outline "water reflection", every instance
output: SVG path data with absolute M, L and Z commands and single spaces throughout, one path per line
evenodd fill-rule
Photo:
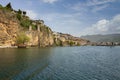
M 112 47 L 114 48 L 106 47 L 95 47 L 86 46 L 82 47 L 63 47 L 49 48 L 37 49 L 39 48 L 23 49 L 0 49 L 0 80 L 120 80 L 120 47 Z
M 36 74 L 34 72 L 38 71 L 39 69 L 39 71 L 46 67 L 47 65 L 48 67 L 49 61 L 48 57 L 50 54 L 50 48 L 39 49 L 35 48 L 36 49 L 0 49 L 0 56 L 1 54 L 0 59 L 0 79 L 8 79 L 19 80 L 24 79 L 32 75 L 32 74 Z M 17 76 L 14 76 L 15 75 Z

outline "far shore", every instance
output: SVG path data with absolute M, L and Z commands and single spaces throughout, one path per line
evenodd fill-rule
M 0 46 L 0 50 L 2 48 L 20 48 L 18 46 L 14 46 L 4 45 L 5 46 Z M 108 46 L 112 47 L 113 45 L 112 46 L 110 45 L 81 45 L 84 46 L 105 46 L 110 47 Z M 120 45 L 114 45 L 115 46 L 120 46 Z M 31 48 L 27 46 L 26 48 Z M 61 46 L 64 47 L 65 47 L 65 46 Z M 68 46 L 66 46 L 66 47 L 67 47 Z

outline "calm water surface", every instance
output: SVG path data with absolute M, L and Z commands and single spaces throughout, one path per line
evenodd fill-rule
M 82 47 L 64 47 L 48 48 L 44 48 L 40 49 L 36 48 L 24 49 L 0 49 L 0 80 L 120 80 L 120 47 L 97 47 L 86 46 Z

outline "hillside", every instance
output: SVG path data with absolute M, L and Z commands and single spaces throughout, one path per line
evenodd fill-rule
M 120 34 L 109 34 L 105 35 L 92 35 L 82 36 L 81 38 L 89 40 L 92 42 L 120 42 Z
M 37 46 L 41 47 L 52 46 L 69 46 L 84 45 L 88 45 L 86 44 L 90 41 L 82 39 L 74 37 L 74 36 L 67 34 L 60 33 L 54 32 L 46 25 L 45 25 L 43 20 L 32 20 L 27 16 L 26 15 L 26 11 L 23 11 L 19 9 L 20 10 L 14 10 L 11 5 L 10 3 L 8 4 L 4 7 L 1 5 L 0 6 L 0 46 L 13 46 L 21 44 L 23 45 L 24 44 L 30 46 Z M 30 38 L 29 39 L 29 40 L 26 39 Z M 22 37 L 21 35 L 22 33 Z M 20 40 L 17 40 L 18 39 Z

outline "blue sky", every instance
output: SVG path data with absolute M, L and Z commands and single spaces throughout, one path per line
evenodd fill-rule
M 1 0 L 0 3 L 1 4 L 4 6 L 10 1 L 13 7 L 13 8 L 17 10 L 18 9 L 25 10 L 27 11 L 27 15 L 32 19 L 40 19 L 44 20 L 46 25 L 47 25 L 54 31 L 60 32 L 67 33 L 71 34 L 75 36 L 87 35 L 96 34 L 105 34 L 120 33 L 120 0 Z

